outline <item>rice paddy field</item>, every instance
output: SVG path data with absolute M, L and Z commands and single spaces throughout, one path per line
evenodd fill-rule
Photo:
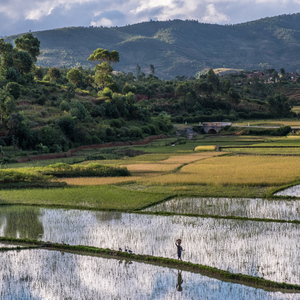
M 31 220 L 31 230 L 34 226 L 40 230 L 21 232 L 22 224 L 13 228 L 9 228 L 10 224 L 14 224 L 13 220 L 24 218 L 22 210 L 18 207 L 9 207 L 6 213 L 2 208 L 2 215 L 6 220 L 0 228 L 0 236 L 24 238 L 28 236 L 44 240 L 58 243 L 62 242 L 73 245 L 85 245 L 113 249 L 131 249 L 134 253 L 165 257 L 176 257 L 176 248 L 174 244 L 176 238 L 181 237 L 185 251 L 183 255 L 184 260 L 232 272 L 261 277 L 269 280 L 294 284 L 300 284 L 299 278 L 300 268 L 298 262 L 300 250 L 300 224 L 228 220 L 213 218 L 208 218 L 177 216 L 161 216 L 112 212 L 90 212 L 78 210 L 48 209 L 41 209 L 32 213 L 36 213 L 36 219 Z
M 248 126 L 249 123 L 249 126 L 287 126 L 300 127 L 300 121 L 296 119 L 292 120 L 288 119 L 284 120 L 265 120 L 245 121 L 241 122 L 233 123 L 233 127 L 234 125 L 243 126 Z M 296 107 L 295 105 L 295 111 L 299 110 L 298 109 L 297 105 Z
M 186 165 L 181 168 L 179 172 L 148 178 L 144 182 L 151 184 L 165 185 L 172 184 L 204 184 L 227 185 L 241 185 L 262 186 L 283 185 L 300 179 L 300 160 L 298 157 L 272 156 L 258 156 L 250 155 L 248 156 L 221 156 L 209 158 Z
M 274 195 L 279 196 L 283 196 L 294 197 L 298 197 L 299 199 L 300 195 L 300 185 L 296 185 L 291 187 L 278 192 Z
M 69 253 L 62 253 L 58 251 L 32 250 L 24 250 L 20 252 L 10 252 L 2 253 L 0 260 L 1 265 L 0 274 L 0 299 L 71 299 L 75 300 L 88 299 L 135 299 L 139 300 L 166 299 L 174 300 L 181 299 L 185 300 L 196 299 L 210 299 L 214 300 L 221 299 L 245 299 L 286 300 L 299 300 L 298 294 L 274 292 L 222 281 L 198 274 L 131 261 L 111 259 L 106 259 L 99 257 L 86 256 Z
M 74 163 L 85 165 L 95 162 L 114 167 L 126 167 L 132 176 L 100 177 L 50 178 L 51 183 L 65 183 L 66 187 L 32 188 L 0 188 L 0 236 L 17 239 L 29 238 L 38 241 L 121 250 L 130 249 L 136 254 L 167 258 L 177 258 L 175 240 L 181 238 L 184 251 L 182 256 L 184 261 L 237 274 L 300 286 L 300 223 L 300 199 L 299 185 L 300 181 L 299 136 L 293 135 L 284 138 L 239 136 L 203 136 L 178 143 L 176 138 L 154 141 L 147 145 L 131 147 L 138 155 L 132 157 L 124 156 L 120 159 L 84 160 L 87 154 L 91 157 L 101 156 L 101 149 L 77 152 L 80 161 L 74 158 Z M 12 243 L 1 242 L 0 299 L 246 299 L 293 299 L 300 300 L 300 292 L 284 293 L 280 290 L 272 291 L 224 281 L 188 271 L 133 261 L 39 249 L 22 249 Z M 41 163 L 31 162 L 8 166 L 4 169 L 26 173 L 51 165 L 51 160 Z
M 36 189 L 32 189 L 4 190 L 0 192 L 0 205 L 14 203 L 32 205 L 36 205 L 70 207 L 76 207 L 90 209 L 117 210 L 131 210 L 143 207 L 163 200 L 166 198 L 166 194 L 156 193 L 147 193 L 138 191 L 126 190 L 116 187 L 102 185 L 90 186 L 86 187 L 82 186 L 71 188 Z
M 283 220 L 289 221 L 296 220 L 300 222 L 300 202 L 297 200 L 283 200 L 261 199 L 260 198 L 254 199 L 242 198 L 238 199 L 232 198 L 194 198 L 190 197 L 188 198 L 175 198 L 145 209 L 144 211 L 156 213 L 159 212 L 175 214 L 179 212 L 182 214 L 207 215 L 223 217 L 255 218 L 275 221 L 276 220 L 282 221 Z

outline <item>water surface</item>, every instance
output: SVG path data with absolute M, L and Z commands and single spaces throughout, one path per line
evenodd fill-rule
M 74 245 L 89 245 L 97 247 L 114 249 L 127 248 L 138 254 L 145 254 L 172 258 L 176 258 L 176 248 L 174 243 L 177 238 L 183 239 L 183 260 L 210 266 L 236 273 L 241 273 L 265 278 L 273 281 L 300 284 L 300 224 L 232 220 L 179 216 L 160 216 L 113 212 L 103 212 L 40 208 L 34 211 L 36 217 L 30 219 L 36 223 L 31 224 L 32 232 L 23 230 L 22 223 L 18 221 L 18 211 L 22 219 L 22 210 L 17 207 L 1 207 L 2 224 L 0 226 L 0 235 L 17 237 L 37 236 L 43 241 L 62 242 Z M 19 224 L 12 227 L 6 228 L 11 223 Z M 14 218 L 7 223 L 7 218 Z M 7 217 L 5 213 L 7 208 Z M 15 209 L 15 213 L 11 213 Z
M 20 251 L 11 251 L 2 253 L 0 257 L 0 299 L 20 299 L 24 300 L 35 299 L 48 300 L 70 299 L 74 300 L 91 299 L 103 299 L 108 300 L 117 299 L 150 300 L 154 299 L 161 300 L 183 300 L 204 299 L 217 300 L 221 299 L 232 300 L 240 299 L 247 300 L 257 299 L 264 300 L 300 300 L 300 294 L 295 294 L 276 292 L 270 292 L 242 285 L 225 282 L 198 274 L 157 266 L 123 260 L 107 259 L 99 257 L 87 256 L 43 250 L 24 250 Z
M 269 200 L 265 199 L 231 198 L 176 198 L 144 210 L 151 212 L 164 212 L 190 214 L 209 215 L 230 216 L 250 218 L 270 219 L 287 220 L 300 220 L 300 201 L 296 200 Z
M 279 192 L 274 195 L 278 196 L 285 196 L 300 197 L 300 185 L 295 185 L 297 186 L 293 186 L 289 188 Z

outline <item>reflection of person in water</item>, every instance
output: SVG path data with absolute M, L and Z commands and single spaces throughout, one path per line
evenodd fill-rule
M 181 239 L 177 239 L 175 243 L 175 244 L 177 248 L 178 260 L 182 260 L 181 257 L 182 250 L 183 251 L 184 251 L 182 247 L 181 246 Z
M 178 270 L 178 275 L 176 287 L 177 291 L 181 292 L 182 291 L 182 287 L 181 284 L 183 283 L 182 274 L 181 276 L 182 272 L 181 270 Z

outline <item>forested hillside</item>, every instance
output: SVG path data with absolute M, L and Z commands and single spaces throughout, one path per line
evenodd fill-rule
M 294 14 L 263 19 L 236 25 L 229 25 L 225 26 L 199 23 L 195 21 L 185 21 L 177 20 L 160 22 L 154 21 L 120 27 L 103 28 L 99 27 L 92 27 L 86 28 L 82 27 L 64 28 L 33 33 L 41 42 L 41 54 L 38 59 L 37 65 L 47 67 L 57 67 L 94 66 L 86 60 L 93 50 L 100 47 L 111 50 L 117 50 L 120 54 L 120 62 L 114 69 L 126 72 L 133 72 L 135 76 L 137 63 L 141 68 L 141 73 L 150 74 L 150 65 L 155 66 L 155 73 L 159 78 L 171 79 L 177 76 L 193 76 L 205 68 L 212 68 L 225 67 L 249 70 L 271 68 L 279 69 L 283 67 L 288 71 L 300 70 L 300 14 Z M 6 41 L 12 42 L 18 36 L 6 37 Z
M 242 119 L 288 118 L 297 116 L 291 109 L 293 105 L 299 105 L 300 79 L 281 68 L 280 73 L 273 69 L 266 69 L 262 72 L 247 72 L 241 71 L 225 75 L 218 75 L 219 70 L 210 69 L 198 78 L 179 76 L 171 80 L 161 79 L 155 75 L 155 67 L 150 64 L 150 74 L 146 75 L 138 67 L 136 76 L 131 72 L 114 72 L 114 68 L 121 63 L 122 54 L 114 50 L 110 51 L 102 48 L 97 48 L 87 56 L 87 60 L 95 65 L 94 69 L 74 68 L 37 67 L 36 64 L 40 55 L 40 41 L 29 32 L 19 38 L 15 39 L 13 44 L 0 39 L 0 154 L 0 162 L 14 161 L 7 154 L 9 149 L 23 149 L 17 154 L 22 156 L 24 150 L 36 153 L 62 152 L 81 145 L 103 144 L 109 142 L 126 142 L 163 134 L 175 134 L 174 124 L 183 123 L 196 124 L 207 121 L 236 121 Z M 288 134 L 289 128 L 275 132 L 264 132 L 264 134 Z M 195 130 L 200 130 L 196 125 Z

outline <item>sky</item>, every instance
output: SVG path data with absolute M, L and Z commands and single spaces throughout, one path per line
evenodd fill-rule
M 153 20 L 163 21 L 177 19 L 188 20 L 197 20 L 204 23 L 223 24 L 235 24 L 283 14 L 291 14 L 300 12 L 300 0 L 71 0 L 70 0 L 0 0 L 0 37 L 23 33 L 47 30 L 65 27 L 80 26 L 102 26 L 106 27 L 117 26 L 123 26 Z

